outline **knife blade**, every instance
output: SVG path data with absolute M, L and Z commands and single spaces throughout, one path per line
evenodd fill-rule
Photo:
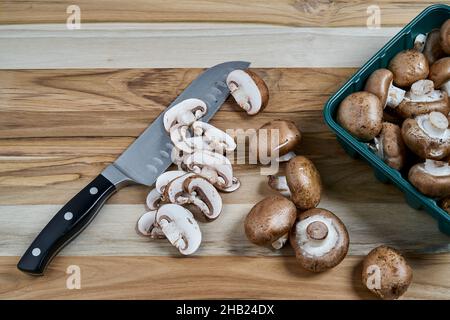
M 164 127 L 163 122 L 164 113 L 172 107 L 184 100 L 190 98 L 197 98 L 203 100 L 207 106 L 207 113 L 200 119 L 206 122 L 210 120 L 224 102 L 230 93 L 226 83 L 226 76 L 232 71 L 238 69 L 247 69 L 251 63 L 240 61 L 233 61 L 220 64 L 208 69 L 193 81 L 113 163 L 105 168 L 97 177 L 62 207 L 38 235 L 26 251 L 18 263 L 17 268 L 22 271 L 34 275 L 42 275 L 50 262 L 57 253 L 87 227 L 110 196 L 125 186 L 132 184 L 140 184 L 151 186 L 160 174 L 167 170 L 172 163 L 171 156 L 173 145 Z

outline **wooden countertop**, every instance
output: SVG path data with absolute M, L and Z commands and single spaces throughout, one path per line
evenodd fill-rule
M 366 299 L 373 297 L 361 286 L 359 265 L 364 255 L 378 244 L 392 245 L 405 253 L 414 270 L 413 283 L 404 298 L 450 299 L 450 238 L 438 232 L 436 221 L 425 213 L 408 208 L 401 193 L 393 186 L 379 183 L 367 164 L 346 155 L 322 120 L 322 108 L 328 97 L 335 91 L 402 26 L 431 3 L 410 1 L 380 1 L 382 29 L 366 28 L 368 1 L 249 1 L 242 5 L 239 1 L 128 1 L 126 7 L 119 1 L 80 1 L 82 30 L 67 30 L 65 26 L 67 1 L 3 1 L 0 5 L 0 299 L 111 298 L 117 299 L 206 298 Z M 133 226 L 143 211 L 147 187 L 131 186 L 114 195 L 92 224 L 56 258 L 45 276 L 36 278 L 22 274 L 14 268 L 18 258 L 45 224 L 61 206 L 120 154 L 173 99 L 207 66 L 234 59 L 248 60 L 269 86 L 271 97 L 268 107 L 259 115 L 250 118 L 227 101 L 211 122 L 220 128 L 257 128 L 272 118 L 292 119 L 305 135 L 297 151 L 313 160 L 322 175 L 325 190 L 320 206 L 335 212 L 347 224 L 351 239 L 350 254 L 337 268 L 315 276 L 299 269 L 289 247 L 277 252 L 251 245 L 245 238 L 242 222 L 252 205 L 271 192 L 257 166 L 235 165 L 236 175 L 243 181 L 239 192 L 224 195 L 224 212 L 217 221 L 201 225 L 204 241 L 196 256 L 181 258 L 166 241 L 152 242 L 137 236 Z M 81 270 L 81 290 L 68 290 L 66 268 L 76 264 Z

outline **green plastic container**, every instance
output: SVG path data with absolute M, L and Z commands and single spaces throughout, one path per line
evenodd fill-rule
M 422 194 L 406 179 L 408 173 L 403 173 L 391 168 L 372 152 L 366 144 L 357 140 L 336 122 L 336 112 L 341 101 L 351 93 L 363 90 L 366 81 L 372 72 L 380 68 L 386 68 L 390 60 L 399 52 L 405 49 L 412 48 L 415 37 L 419 34 L 428 32 L 435 28 L 439 28 L 445 20 L 450 19 L 450 6 L 446 5 L 433 5 L 427 8 L 409 23 L 366 63 L 329 99 L 324 108 L 324 120 L 336 135 L 338 140 L 348 154 L 354 158 L 361 158 L 365 160 L 371 165 L 378 180 L 384 183 L 390 182 L 397 186 L 404 194 L 407 203 L 412 207 L 416 209 L 423 209 L 438 221 L 439 230 L 444 233 L 450 236 L 450 215 L 439 207 L 434 199 L 427 197 Z

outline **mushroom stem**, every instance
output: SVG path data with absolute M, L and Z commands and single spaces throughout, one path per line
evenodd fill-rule
M 425 133 L 431 137 L 436 138 L 440 138 L 446 135 L 448 126 L 449 125 L 447 117 L 443 114 L 439 112 L 432 112 L 428 115 L 418 117 L 418 122 L 417 120 L 419 126 Z
M 166 237 L 172 245 L 176 247 L 177 249 L 182 250 L 186 248 L 186 243 L 182 237 L 180 231 L 175 223 L 172 223 L 165 219 L 161 219 L 159 222 L 159 225 L 162 231 L 166 236 Z
M 286 233 L 272 243 L 272 247 L 277 250 L 281 249 L 285 244 L 288 239 L 289 235 L 289 233 Z
M 286 197 L 290 197 L 291 193 L 287 183 L 286 176 L 279 176 L 269 175 L 268 178 L 268 183 L 271 188 L 281 193 L 282 195 Z
M 311 223 L 307 227 L 306 231 L 309 238 L 313 240 L 322 240 L 326 238 L 328 234 L 328 228 L 326 224 L 320 221 L 315 221 Z
M 402 101 L 403 100 L 406 93 L 406 91 L 402 89 L 395 86 L 391 83 L 388 92 L 386 103 L 387 106 L 393 108 L 397 107 Z
M 234 90 L 230 90 L 232 95 L 239 104 L 241 108 L 245 110 L 245 111 L 249 111 L 251 109 L 251 105 L 250 105 L 248 96 L 247 96 L 246 92 L 236 85 L 232 87 L 234 88 Z
M 414 49 L 415 49 L 420 52 L 423 52 L 427 38 L 427 35 L 423 34 L 418 34 L 420 35 L 417 35 L 414 41 Z
M 434 176 L 446 176 L 450 175 L 450 165 L 447 163 L 439 161 L 432 160 L 427 158 L 424 164 L 424 170 L 428 173 Z
M 286 162 L 295 157 L 296 157 L 296 155 L 293 151 L 289 152 L 284 155 L 277 158 L 277 161 L 280 162 Z
M 449 97 L 450 95 L 450 80 L 446 82 L 442 85 L 441 85 L 440 89 L 445 92 L 446 92 Z

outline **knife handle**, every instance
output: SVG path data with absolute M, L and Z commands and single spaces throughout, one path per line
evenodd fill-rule
M 18 263 L 17 268 L 22 271 L 34 275 L 42 275 L 46 267 L 55 255 L 67 244 L 72 240 L 91 222 L 105 202 L 116 190 L 116 186 L 101 174 L 100 174 L 65 205 L 56 214 L 39 234 L 27 250 Z

